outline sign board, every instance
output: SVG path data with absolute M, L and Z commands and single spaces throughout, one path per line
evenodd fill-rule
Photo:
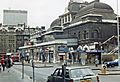
M 65 55 L 65 53 L 58 53 L 58 55 Z
M 6 55 L 12 55 L 12 53 L 6 53 Z
M 58 46 L 58 52 L 64 53 L 62 52 L 68 52 L 69 51 L 67 47 L 64 45 L 60 46 Z

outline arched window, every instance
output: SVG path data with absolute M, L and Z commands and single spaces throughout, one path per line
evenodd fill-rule
M 88 31 L 84 31 L 83 33 L 83 37 L 84 39 L 88 38 L 89 35 Z
M 79 31 L 78 36 L 78 38 L 81 39 L 81 35 Z
M 98 30 L 94 30 L 91 34 L 91 37 L 97 39 L 95 38 L 99 38 L 99 34 Z

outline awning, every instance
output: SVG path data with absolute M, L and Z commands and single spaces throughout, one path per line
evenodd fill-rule
M 23 47 L 19 47 L 19 49 L 25 49 L 33 47 L 31 46 L 21 46 Z
M 54 40 L 56 41 L 51 41 L 38 44 L 33 45 L 33 47 L 39 47 L 51 45 L 56 45 L 67 44 L 67 41 L 61 40 Z
M 55 40 L 53 41 L 52 41 L 41 43 L 33 45 L 30 45 L 19 47 L 19 49 L 24 49 L 33 48 L 45 46 L 52 45 L 60 45 L 65 44 L 66 46 L 67 42 L 68 41 L 62 40 Z

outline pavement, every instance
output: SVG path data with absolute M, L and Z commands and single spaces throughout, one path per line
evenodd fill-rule
M 12 67 L 9 69 L 4 70 L 6 71 L 0 71 L 0 82 L 32 82 L 32 80 L 26 75 L 24 75 L 24 79 L 23 80 L 21 76 L 23 76 L 20 74 L 22 73 L 16 70 Z

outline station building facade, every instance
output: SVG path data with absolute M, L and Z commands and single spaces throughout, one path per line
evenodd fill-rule
M 68 42 L 73 41 L 69 44 L 67 44 L 67 45 L 70 50 L 71 46 L 75 52 L 79 47 L 81 49 L 79 50 L 86 51 L 87 54 L 93 54 L 94 58 L 98 57 L 100 61 L 101 57 L 101 53 L 102 51 L 106 51 L 108 53 L 115 48 L 116 48 L 117 44 L 117 38 L 116 38 L 111 41 L 107 41 L 110 43 L 108 44 L 107 44 L 104 42 L 113 36 L 117 36 L 117 16 L 112 8 L 112 7 L 107 4 L 103 3 L 98 0 L 93 1 L 89 3 L 87 2 L 82 2 L 71 0 L 68 5 L 68 7 L 64 10 L 66 11 L 51 23 L 50 27 L 42 37 L 49 36 L 51 35 L 53 37 L 49 38 L 46 39 L 49 39 L 45 42 L 58 39 L 63 40 L 63 39 L 67 41 Z M 76 56 L 75 59 L 79 57 L 77 56 Z
M 77 61 L 82 58 L 85 59 L 89 59 L 88 62 L 92 62 L 94 63 L 95 58 L 98 58 L 99 59 L 99 63 L 101 63 L 101 53 L 104 52 L 108 53 L 115 49 L 117 46 L 117 16 L 112 8 L 112 7 L 107 4 L 103 3 L 98 0 L 95 0 L 91 2 L 88 2 L 80 0 L 70 0 L 67 7 L 65 8 L 65 12 L 62 14 L 56 19 L 51 23 L 50 28 L 49 28 L 45 31 L 43 31 L 39 33 L 37 33 L 37 35 L 39 34 L 40 35 L 34 38 L 35 40 L 36 38 L 37 44 L 33 46 L 37 47 L 40 55 L 39 59 L 42 60 L 42 56 L 45 54 L 46 54 L 46 60 L 49 61 L 54 62 L 63 60 L 72 60 L 72 62 Z M 43 49 L 45 53 L 43 55 L 43 52 L 41 55 L 41 50 Z M 51 52 L 48 52 L 52 50 L 53 52 L 51 56 L 50 53 Z M 34 33 L 33 37 L 36 36 L 36 33 Z

